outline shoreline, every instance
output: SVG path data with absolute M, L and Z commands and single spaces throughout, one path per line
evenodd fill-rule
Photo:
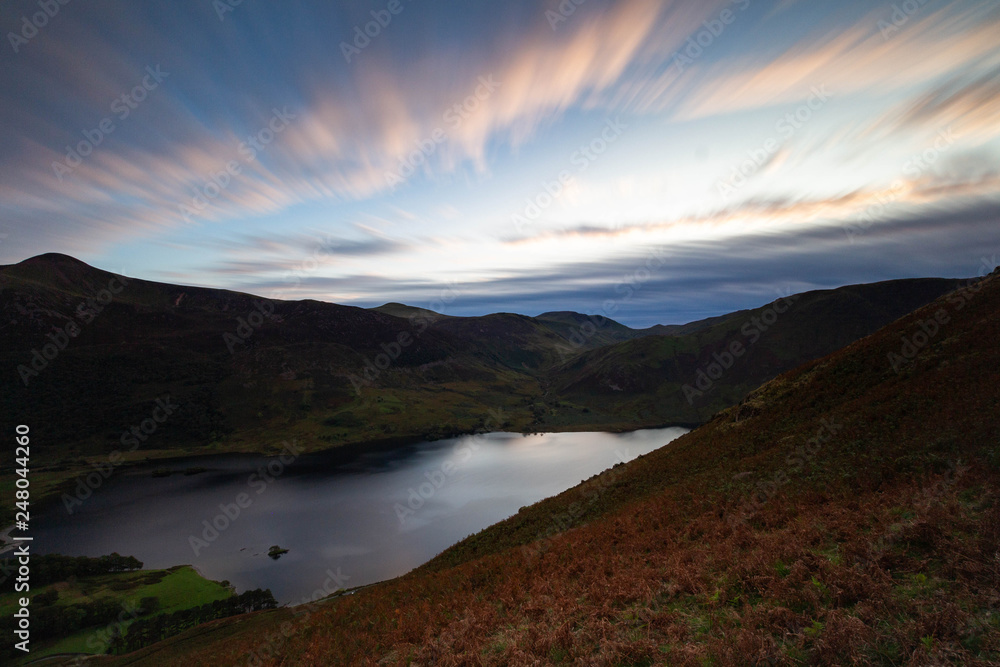
M 364 455 L 376 452 L 392 452 L 424 443 L 433 443 L 465 437 L 498 433 L 509 433 L 522 435 L 578 433 L 603 433 L 622 434 L 648 430 L 659 430 L 671 428 L 682 428 L 692 431 L 703 424 L 670 423 L 632 428 L 627 427 L 537 431 L 531 430 L 463 431 L 432 440 L 427 439 L 424 435 L 401 436 L 345 443 L 297 454 L 294 458 L 310 460 L 322 459 L 323 463 L 345 463 Z M 234 457 L 270 459 L 288 452 L 287 448 L 267 451 L 252 451 L 238 450 L 218 452 L 192 453 L 124 462 L 115 469 L 123 471 L 138 471 L 143 468 L 156 468 L 174 465 L 179 467 L 172 474 L 183 474 L 185 463 L 194 463 L 215 457 Z M 78 474 L 90 470 L 85 467 L 78 470 Z
M 348 464 L 368 454 L 377 453 L 405 452 L 406 448 L 414 448 L 422 443 L 433 443 L 480 434 L 509 433 L 524 435 L 536 434 L 603 433 L 621 434 L 649 430 L 659 430 L 671 428 L 682 428 L 692 431 L 702 425 L 670 423 L 663 425 L 653 425 L 630 428 L 626 427 L 536 431 L 532 430 L 466 431 L 431 440 L 422 435 L 402 436 L 334 445 L 314 451 L 297 453 L 289 466 L 308 469 L 330 466 L 334 467 Z M 102 478 L 102 483 L 118 474 L 131 475 L 144 475 L 161 468 L 170 469 L 172 475 L 183 474 L 186 468 L 198 467 L 213 457 L 232 459 L 241 458 L 265 460 L 288 454 L 287 449 L 266 452 L 240 451 L 208 452 L 200 454 L 188 453 L 176 456 L 168 456 L 123 462 L 115 467 L 111 474 Z M 66 469 L 70 476 L 51 488 L 49 492 L 33 501 L 33 507 L 41 512 L 48 511 L 68 493 L 72 497 L 81 477 L 93 472 L 97 463 L 90 461 L 83 467 Z M 10 539 L 10 533 L 16 528 L 13 523 L 0 533 L 5 542 L 0 548 L 0 556 L 16 548 L 16 544 Z M 201 472 L 211 472 L 211 467 Z
M 487 432 L 491 434 L 502 434 L 519 439 L 517 435 L 528 435 L 532 433 L 571 435 L 575 433 L 599 433 L 608 436 L 646 432 L 652 434 L 646 438 L 659 441 L 659 435 L 667 436 L 663 432 L 675 429 L 687 432 L 691 431 L 687 426 L 672 425 L 662 427 L 633 429 L 617 431 L 553 431 L 521 433 L 507 430 Z M 185 468 L 190 465 L 191 457 L 180 457 L 175 459 L 161 459 L 154 462 L 143 462 L 146 464 L 122 466 L 129 469 L 126 474 L 132 474 L 131 480 L 125 484 L 143 483 L 139 476 L 149 474 L 152 470 L 170 465 L 175 468 L 174 474 L 181 474 Z M 376 443 L 377 449 L 392 452 L 411 447 L 413 452 L 420 452 L 422 443 L 430 445 L 441 442 L 445 448 L 449 447 L 448 440 L 461 439 L 474 434 L 465 434 L 428 442 L 422 438 L 392 438 Z M 323 451 L 301 456 L 310 456 L 310 459 L 299 460 L 297 456 L 295 462 L 285 462 L 289 465 L 300 465 L 310 472 L 322 467 L 320 463 L 337 466 L 342 465 L 343 447 L 338 447 L 333 450 L 334 457 L 330 458 L 331 450 Z M 181 562 L 152 569 L 172 569 L 176 567 L 190 567 L 200 578 L 218 583 L 223 582 L 210 577 L 194 562 Z M 356 585 L 344 591 L 329 593 L 326 597 L 335 597 L 354 594 L 357 590 L 389 581 L 397 577 L 390 577 Z M 372 442 L 366 443 L 355 443 L 349 448 L 357 451 L 348 453 L 349 456 L 370 453 L 376 450 Z M 308 602 L 293 598 L 285 601 L 283 605 L 294 607 Z M 609 451 L 616 446 L 617 438 L 607 436 Z M 418 569 L 435 559 L 436 555 L 416 565 L 412 569 Z M 249 456 L 255 459 L 254 464 L 264 459 L 263 455 L 255 453 Z M 459 539 L 448 544 L 445 549 L 451 548 L 463 540 Z M 16 543 L 2 549 L 0 554 L 16 547 Z M 3 534 L 9 535 L 15 526 L 10 526 Z M 653 447 L 667 446 L 669 442 L 660 442 Z M 233 454 L 217 454 L 217 456 L 229 458 Z M 49 500 L 58 503 L 58 494 Z M 574 439 L 570 438 L 566 443 L 571 446 Z M 213 480 L 207 480 L 203 483 L 211 484 Z M 228 581 L 230 588 L 236 588 Z M 412 454 L 404 453 L 407 457 Z

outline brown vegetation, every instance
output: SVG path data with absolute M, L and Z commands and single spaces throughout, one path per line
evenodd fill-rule
M 1000 369 L 1000 285 L 995 274 L 959 303 L 945 298 L 828 357 L 781 376 L 711 422 L 664 448 L 535 506 L 472 537 L 407 576 L 325 602 L 296 618 L 287 610 L 244 617 L 235 624 L 197 631 L 164 649 L 116 660 L 114 664 L 206 664 L 327 665 L 331 664 L 510 665 L 547 664 L 640 665 L 849 665 L 996 665 L 1000 659 Z M 953 318 L 898 374 L 887 360 L 920 321 L 944 306 Z

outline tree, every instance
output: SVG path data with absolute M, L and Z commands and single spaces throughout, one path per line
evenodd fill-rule
M 156 596 L 142 597 L 139 603 L 139 613 L 143 615 L 149 615 L 159 610 L 160 602 Z

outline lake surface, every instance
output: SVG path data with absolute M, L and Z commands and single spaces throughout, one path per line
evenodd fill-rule
M 69 515 L 62 504 L 32 522 L 33 545 L 37 552 L 95 556 L 116 552 L 137 557 L 150 569 L 193 563 L 207 578 L 229 581 L 239 589 L 270 588 L 280 603 L 300 604 L 320 588 L 354 587 L 398 576 L 422 564 L 461 539 L 516 513 L 521 507 L 559 493 L 612 466 L 655 450 L 688 431 L 680 427 L 618 434 L 588 432 L 529 435 L 497 433 L 421 443 L 387 451 L 349 454 L 344 452 L 285 458 L 230 455 L 173 461 L 156 467 L 178 471 L 170 476 L 153 477 L 152 467 L 117 472 Z M 275 561 L 266 555 L 271 544 L 290 550 Z M 181 471 L 193 466 L 208 468 L 200 474 L 184 475 Z

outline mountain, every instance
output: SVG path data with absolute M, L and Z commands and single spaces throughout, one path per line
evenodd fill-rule
M 418 319 L 428 321 L 437 321 L 450 316 L 441 314 L 431 310 L 407 305 L 394 302 L 390 302 L 371 309 L 372 310 L 404 319 Z
M 771 324 L 776 304 L 684 326 L 684 334 L 656 335 L 657 328 L 636 331 L 602 316 L 553 311 L 534 318 L 505 312 L 481 317 L 450 317 L 392 302 L 373 310 L 320 302 L 268 300 L 232 291 L 166 284 L 129 278 L 97 269 L 68 256 L 49 254 L 0 268 L 0 410 L 7 422 L 31 423 L 36 439 L 34 465 L 63 475 L 118 451 L 128 460 L 232 451 L 274 451 L 291 438 L 310 451 L 350 443 L 434 438 L 486 428 L 520 431 L 626 429 L 675 423 L 699 424 L 770 377 L 846 344 L 960 285 L 958 281 L 937 279 L 893 281 L 794 296 Z M 747 351 L 697 401 L 687 402 L 685 392 L 734 341 L 746 343 Z M 746 335 L 754 317 L 764 319 L 757 341 Z M 162 402 L 175 406 L 165 420 L 151 421 Z
M 45 256 L 0 270 L 0 334 L 4 338 L 3 373 L 3 408 L 6 415 L 34 422 L 41 442 L 58 442 L 71 456 L 120 448 L 121 432 L 149 417 L 158 397 L 168 396 L 181 407 L 160 428 L 158 446 L 151 437 L 148 449 L 209 445 L 238 433 L 248 434 L 287 424 L 291 413 L 310 413 L 314 401 L 325 412 L 352 401 L 352 386 L 341 369 L 361 370 L 364 358 L 377 358 L 383 341 L 392 341 L 406 332 L 412 339 L 405 356 L 396 362 L 402 369 L 447 360 L 455 343 L 433 331 L 417 335 L 416 327 L 406 320 L 363 309 L 309 301 L 292 302 L 270 301 L 229 291 L 177 286 L 118 277 L 61 256 Z M 457 376 L 478 369 L 458 369 Z
M 618 419 L 649 423 L 661 422 L 703 423 L 719 410 L 734 404 L 765 381 L 806 361 L 821 357 L 871 333 L 936 298 L 957 288 L 961 281 L 934 279 L 890 281 L 786 296 L 758 309 L 746 310 L 677 327 L 670 335 L 646 336 L 584 352 L 550 372 L 552 391 L 567 400 L 602 409 L 610 420 Z
M 972 282 L 838 351 L 778 376 L 669 446 L 613 468 L 460 542 L 426 565 L 402 577 L 300 607 L 252 614 L 200 627 L 128 656 L 108 660 L 108 665 L 229 665 L 250 657 L 255 664 L 618 664 L 725 665 L 770 664 L 997 665 L 1000 661 L 1000 395 L 995 370 L 1000 367 L 1000 271 Z
M 656 327 L 637 331 L 603 316 L 582 314 L 570 311 L 558 311 L 539 314 L 535 319 L 563 337 L 578 351 L 625 341 L 647 335 L 657 335 Z

